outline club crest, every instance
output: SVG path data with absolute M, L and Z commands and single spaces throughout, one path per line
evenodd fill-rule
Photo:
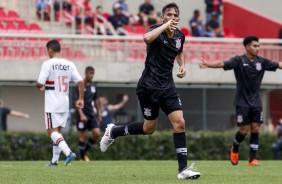
M 181 39 L 180 38 L 176 40 L 176 48 L 179 49 L 180 49 L 181 45 Z
M 241 115 L 237 115 L 237 121 L 238 123 L 242 123 L 243 121 L 243 116 Z
M 94 93 L 96 92 L 96 88 L 93 86 L 91 86 L 91 92 Z
M 149 108 L 144 108 L 144 115 L 148 117 L 149 117 L 153 114 L 151 114 L 151 109 Z
M 261 63 L 256 63 L 255 66 L 256 64 L 256 68 L 259 72 L 262 68 Z

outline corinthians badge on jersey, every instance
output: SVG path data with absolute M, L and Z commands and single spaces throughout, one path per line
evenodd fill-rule
M 181 46 L 181 39 L 180 38 L 176 40 L 176 47 L 178 50 Z
M 254 64 L 256 65 L 256 68 L 259 72 L 262 68 L 261 63 L 257 62 L 259 63 Z
M 91 92 L 94 93 L 96 92 L 96 88 L 93 86 L 91 86 Z

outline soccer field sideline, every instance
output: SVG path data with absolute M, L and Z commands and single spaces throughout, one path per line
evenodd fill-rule
M 282 161 L 261 161 L 262 166 L 258 167 L 251 167 L 247 166 L 247 161 L 240 161 L 238 166 L 232 166 L 229 161 L 195 161 L 197 169 L 202 175 L 199 179 L 194 181 L 190 180 L 186 181 L 181 181 L 176 179 L 177 171 L 177 165 L 176 161 L 92 161 L 88 163 L 80 161 L 75 161 L 69 166 L 65 167 L 63 161 L 60 161 L 59 166 L 55 167 L 47 167 L 48 161 L 0 161 L 0 183 L 10 184 L 27 183 L 32 184 L 38 183 L 42 184 L 47 183 L 66 183 L 70 184 L 74 183 L 89 184 L 87 183 L 108 184 L 112 183 L 119 184 L 142 184 L 148 183 L 157 184 L 165 184 L 184 183 L 214 184 L 238 183 L 275 184 L 281 183 L 282 179 L 281 169 L 282 167 Z M 192 164 L 191 160 L 188 164 Z

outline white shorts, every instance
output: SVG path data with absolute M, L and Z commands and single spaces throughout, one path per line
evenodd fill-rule
M 46 129 L 49 129 L 61 127 L 65 127 L 67 122 L 68 114 L 68 112 L 60 113 L 49 113 L 45 112 L 45 125 Z

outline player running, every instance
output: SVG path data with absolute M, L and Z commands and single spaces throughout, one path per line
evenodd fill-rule
M 157 126 L 159 113 L 160 108 L 166 113 L 173 127 L 173 137 L 175 149 L 178 161 L 178 179 L 196 179 L 202 175 L 198 172 L 193 171 L 193 163 L 189 168 L 187 165 L 187 153 L 185 127 L 185 121 L 183 117 L 182 104 L 174 83 L 172 74 L 175 58 L 180 66 L 178 77 L 183 78 L 186 74 L 184 55 L 182 51 L 185 38 L 183 33 L 178 29 L 179 15 L 179 7 L 174 3 L 169 3 L 162 8 L 162 18 L 163 24 L 152 26 L 144 36 L 144 41 L 147 45 L 147 56 L 145 64 L 145 68 L 138 83 L 137 90 L 137 94 L 144 117 L 144 122 L 134 122 L 127 125 L 120 126 L 116 126 L 113 124 L 109 124 L 106 129 L 105 133 L 100 143 L 100 148 L 102 152 L 106 151 L 108 147 L 117 137 L 129 135 L 149 134 L 153 134 Z
M 233 165 L 237 165 L 239 158 L 239 145 L 244 139 L 250 130 L 251 134 L 249 143 L 250 151 L 248 166 L 257 166 L 261 165 L 255 156 L 259 146 L 259 134 L 260 126 L 263 122 L 263 115 L 261 98 L 259 93 L 261 84 L 265 71 L 276 71 L 277 68 L 282 69 L 282 63 L 274 62 L 262 57 L 258 56 L 259 50 L 259 38 L 255 36 L 248 36 L 244 38 L 243 42 L 246 52 L 244 55 L 234 57 L 229 60 L 225 61 L 213 62 L 207 62 L 206 60 L 202 59 L 200 64 L 200 68 L 222 68 L 225 70 L 232 70 L 233 68 L 237 83 L 237 89 L 234 104 L 236 108 L 237 125 L 239 126 L 239 131 L 236 133 L 234 141 L 230 151 L 230 160 Z
M 68 115 L 69 107 L 69 83 L 72 79 L 74 81 L 78 84 L 79 92 L 79 97 L 75 105 L 79 108 L 83 108 L 84 84 L 82 78 L 78 72 L 74 64 L 67 60 L 59 57 L 61 48 L 59 42 L 56 40 L 50 40 L 46 45 L 49 57 L 51 58 L 43 63 L 41 69 L 38 80 L 36 85 L 41 91 L 45 91 L 45 124 L 47 131 L 53 142 L 53 157 L 49 166 L 56 166 L 58 162 L 61 150 L 66 155 L 65 166 L 75 159 L 76 155 L 77 154 L 73 153 L 65 141 L 61 133 L 61 128 L 65 127 Z

